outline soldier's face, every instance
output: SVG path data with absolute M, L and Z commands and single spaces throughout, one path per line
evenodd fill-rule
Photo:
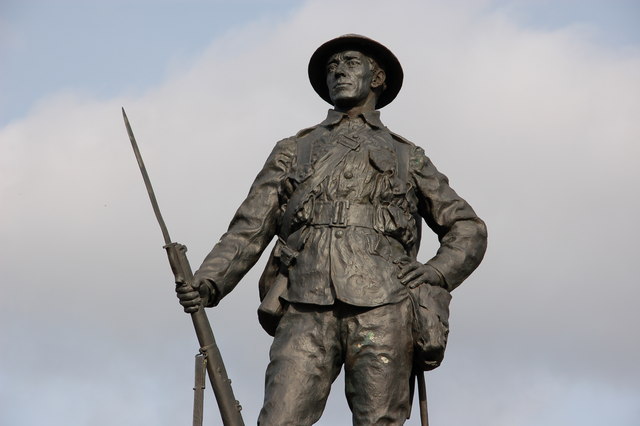
M 372 94 L 373 69 L 367 56 L 357 51 L 344 51 L 335 54 L 330 57 L 327 63 L 326 81 L 331 99 L 334 105 L 340 107 L 351 107 L 363 105 Z

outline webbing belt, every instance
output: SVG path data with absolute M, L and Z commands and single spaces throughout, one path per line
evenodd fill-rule
M 308 225 L 325 225 L 333 227 L 360 226 L 360 227 L 373 228 L 375 214 L 377 209 L 373 206 L 369 204 L 359 204 L 351 203 L 347 200 L 340 200 L 332 202 L 315 202 L 312 218 L 311 218 Z

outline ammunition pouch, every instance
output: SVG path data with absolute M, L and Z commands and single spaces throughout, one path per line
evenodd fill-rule
M 291 248 L 280 238 L 279 238 L 274 251 L 274 256 L 280 258 L 280 263 L 284 266 L 288 267 L 292 266 L 295 260 L 299 253 L 295 250 Z

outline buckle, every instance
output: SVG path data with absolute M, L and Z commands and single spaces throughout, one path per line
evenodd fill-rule
M 349 200 L 338 200 L 333 202 L 333 209 L 331 221 L 331 226 L 338 227 L 347 227 L 347 211 L 350 206 Z
M 357 140 L 357 135 L 356 137 L 345 135 L 341 135 L 340 139 L 339 137 L 337 141 L 337 142 L 351 150 L 356 150 L 358 149 L 360 145 L 360 141 Z
M 294 177 L 294 179 L 298 182 L 296 183 L 300 183 L 304 181 L 314 173 L 314 170 L 313 165 L 309 164 L 305 164 L 298 169 Z

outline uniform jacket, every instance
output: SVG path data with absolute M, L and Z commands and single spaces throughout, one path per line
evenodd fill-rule
M 316 186 L 296 209 L 287 244 L 299 253 L 290 267 L 288 288 L 284 298 L 290 302 L 330 305 L 337 300 L 357 306 L 378 306 L 399 301 L 407 297 L 407 291 L 397 278 L 398 270 L 397 260 L 405 256 L 415 258 L 419 244 L 422 218 L 438 237 L 441 247 L 426 264 L 435 270 L 440 281 L 432 283 L 452 291 L 479 265 L 486 248 L 486 229 L 469 204 L 450 187 L 447 178 L 436 169 L 422 149 L 389 131 L 381 122 L 377 111 L 366 113 L 354 119 L 331 109 L 325 121 L 292 137 L 279 141 L 252 185 L 248 195 L 237 211 L 227 231 L 206 258 L 196 276 L 206 279 L 218 290 L 218 297 L 209 304 L 214 305 L 234 288 L 248 270 L 253 266 L 272 239 L 282 231 L 282 218 L 289 199 L 298 186 L 313 174 L 314 167 L 344 137 L 357 144 L 320 184 Z M 298 164 L 300 139 L 307 137 L 312 139 L 310 164 Z M 340 224 L 330 223 L 339 208 L 343 220 Z M 402 166 L 401 150 L 408 153 Z

